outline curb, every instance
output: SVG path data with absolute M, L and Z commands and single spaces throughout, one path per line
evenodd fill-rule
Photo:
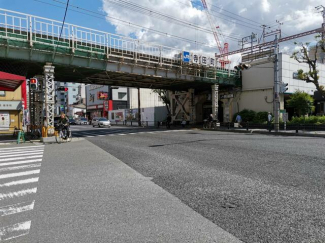
M 249 131 L 241 130 L 234 130 L 216 129 L 199 129 L 202 130 L 214 131 L 225 132 L 241 133 L 250 134 L 254 134 L 252 133 L 259 134 L 267 135 L 280 136 L 292 136 L 309 137 L 316 137 L 325 138 L 325 134 L 314 134 L 296 133 L 277 132 L 260 131 L 248 130 Z

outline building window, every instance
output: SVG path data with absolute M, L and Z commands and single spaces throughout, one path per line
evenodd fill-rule
M 61 102 L 64 102 L 64 99 L 61 99 Z
M 76 98 L 76 95 L 73 95 L 73 98 Z
M 118 99 L 123 99 L 126 95 L 126 93 L 124 92 L 118 92 Z
M 75 87 L 74 89 L 73 87 L 73 91 L 76 91 Z
M 161 97 L 162 96 L 158 96 L 158 101 L 161 102 L 163 101 Z
M 0 96 L 5 96 L 6 95 L 5 91 L 0 91 Z

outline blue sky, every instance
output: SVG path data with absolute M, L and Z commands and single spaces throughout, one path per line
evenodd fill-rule
M 64 16 L 65 5 L 51 0 L 42 0 L 38 1 L 32 0 L 0 0 L 0 8 L 16 11 L 29 14 L 47 18 L 62 21 Z M 86 27 L 105 31 L 110 32 L 114 32 L 114 27 L 110 23 L 106 21 L 104 16 L 96 15 L 97 17 L 93 17 L 76 12 L 72 11 L 78 9 L 70 8 L 67 13 L 66 22 L 69 23 L 74 24 Z M 70 0 L 70 5 L 75 5 L 100 14 L 106 14 L 101 11 L 102 7 L 102 0 Z M 62 2 L 66 2 L 66 0 L 62 0 Z M 43 2 L 49 3 L 50 4 L 41 3 Z M 54 5 L 59 6 L 59 7 L 52 6 Z

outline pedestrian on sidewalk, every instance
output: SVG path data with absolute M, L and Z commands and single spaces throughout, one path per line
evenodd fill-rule
M 272 116 L 270 112 L 268 112 L 267 122 L 268 126 L 269 133 L 270 131 L 271 133 L 271 128 Z
M 243 127 L 241 125 L 242 119 L 240 115 L 241 114 L 237 114 L 235 121 L 236 122 L 238 123 L 238 127 Z
M 167 129 L 170 129 L 171 119 L 172 121 L 171 114 L 169 113 L 166 120 L 166 125 Z

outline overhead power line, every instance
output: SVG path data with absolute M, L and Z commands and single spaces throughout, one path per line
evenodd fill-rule
M 193 23 L 179 19 L 174 17 L 157 11 L 143 6 L 129 1 L 118 0 L 120 1 L 112 0 L 106 0 L 116 5 L 136 11 L 156 18 L 165 20 L 169 22 L 174 22 L 181 25 L 191 28 L 204 32 L 213 34 L 213 32 L 209 29 L 204 28 Z M 231 35 L 223 35 L 237 41 L 238 40 L 237 36 Z
M 59 37 L 59 41 L 61 37 L 62 36 L 62 32 L 64 27 L 66 17 L 68 8 L 69 6 L 69 1 L 71 0 L 67 0 L 66 6 L 65 9 L 64 17 L 62 23 L 61 29 Z M 58 45 L 58 42 L 54 51 L 53 58 L 54 60 L 55 58 L 56 53 Z
M 69 10 L 75 12 L 79 13 L 96 18 L 100 19 L 104 19 L 108 18 L 119 23 L 123 25 L 132 26 L 139 29 L 143 30 L 147 30 L 148 32 L 152 32 L 157 34 L 184 41 L 189 43 L 198 44 L 207 47 L 212 48 L 216 47 L 214 45 L 210 45 L 206 43 L 201 42 L 186 38 L 171 34 L 170 33 L 161 31 L 135 24 L 116 18 L 109 16 L 104 15 L 106 14 L 101 14 L 90 10 L 84 9 L 80 7 L 73 5 L 70 4 L 69 7 L 70 8 L 72 7 L 80 10 L 82 10 L 80 11 L 72 9 Z M 60 8 L 64 8 L 64 7 L 53 4 L 39 0 L 32 0 L 34 1 L 49 5 Z M 89 12 L 94 14 L 92 14 L 86 13 L 82 11 L 84 11 Z M 58 1 L 54 0 L 59 3 L 64 3 L 59 1 Z M 98 15 L 100 16 L 95 16 Z

